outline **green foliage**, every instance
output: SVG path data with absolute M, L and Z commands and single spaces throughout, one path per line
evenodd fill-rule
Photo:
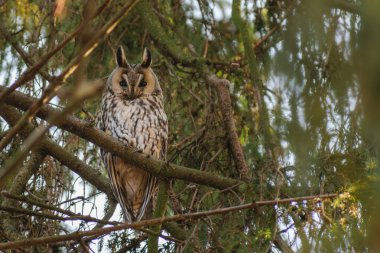
M 220 191 L 178 180 L 170 183 L 168 214 L 179 214 L 237 205 L 255 200 L 272 199 L 329 193 L 344 193 L 334 200 L 302 202 L 212 216 L 199 220 L 182 222 L 177 225 L 190 237 L 180 245 L 168 240 L 160 244 L 159 252 L 167 252 L 182 249 L 186 252 L 265 252 L 287 251 L 281 247 L 280 239 L 296 252 L 372 252 L 367 242 L 376 186 L 378 182 L 378 144 L 375 140 L 377 125 L 366 123 L 374 118 L 366 114 L 369 107 L 377 113 L 376 90 L 364 85 L 376 72 L 377 47 L 370 35 L 363 36 L 365 24 L 371 29 L 371 14 L 363 25 L 363 15 L 358 15 L 325 1 L 280 0 L 234 1 L 233 5 L 226 1 L 141 1 L 113 32 L 99 41 L 99 45 L 89 58 L 85 72 L 89 81 L 107 77 L 115 67 L 114 52 L 118 45 L 124 45 L 130 63 L 140 63 L 143 46 L 148 46 L 152 52 L 154 69 L 162 86 L 170 127 L 168 160 L 174 163 L 232 178 L 239 178 L 229 147 L 216 93 L 204 78 L 204 66 L 221 78 L 226 78 L 232 83 L 230 89 L 236 127 L 246 160 L 253 176 L 249 191 L 246 195 L 233 191 Z M 84 1 L 66 1 L 64 14 L 60 18 L 52 16 L 54 1 L 7 0 L 0 3 L 2 25 L 35 62 L 62 41 L 82 22 L 85 8 Z M 52 206 L 68 200 L 83 187 L 82 208 L 91 201 L 95 206 L 99 192 L 57 162 L 46 159 L 40 170 L 29 181 L 24 195 L 47 199 Z M 106 176 L 97 149 L 91 144 L 59 129 L 51 129 L 49 136 L 61 146 Z M 0 67 L 1 85 L 10 85 L 28 66 L 9 42 L 0 37 Z M 80 50 L 80 42 L 76 39 L 69 43 L 48 62 L 43 69 L 53 76 L 61 72 Z M 114 233 L 96 242 L 98 251 L 117 251 L 139 236 L 129 231 Z M 110 20 L 124 1 L 117 0 L 112 3 L 85 28 L 94 32 Z M 48 231 L 39 230 L 37 222 L 28 216 L 17 229 L 25 238 L 48 235 Z M 99 101 L 99 97 L 88 101 L 74 113 L 76 117 L 90 121 L 94 118 Z M 48 83 L 41 76 L 22 87 L 22 91 L 39 98 Z M 373 46 L 375 53 L 370 65 L 365 67 L 359 64 L 361 44 Z M 19 145 L 20 139 L 16 139 L 0 153 L 0 167 Z M 50 233 L 59 234 L 78 227 L 63 229 L 55 222 L 45 221 Z M 143 252 L 147 250 L 146 243 L 141 243 L 130 252 Z M 55 106 L 65 107 L 70 99 L 55 99 Z M 78 205 L 69 200 L 63 207 L 71 210 Z M 0 120 L 0 136 L 9 127 Z M 348 4 L 365 5 L 365 1 L 342 1 Z M 74 87 L 71 77 L 64 87 Z M 0 234 L 0 241 L 7 241 L 6 237 Z M 104 1 L 87 1 L 97 5 Z M 29 228 L 37 233 L 26 234 Z

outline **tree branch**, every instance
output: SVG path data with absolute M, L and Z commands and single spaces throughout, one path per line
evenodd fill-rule
M 9 193 L 5 191 L 0 193 L 5 197 L 10 199 L 28 203 L 46 209 L 52 210 L 70 217 L 64 217 L 48 213 L 32 211 L 24 208 L 20 208 L 8 207 L 0 206 L 0 210 L 22 214 L 30 215 L 32 216 L 50 219 L 63 221 L 72 220 L 81 220 L 87 222 L 98 222 L 94 229 L 97 229 L 99 224 L 106 225 L 118 225 L 123 223 L 113 221 L 109 221 L 110 216 L 108 219 L 100 219 L 92 217 L 88 215 L 83 215 L 77 214 L 73 212 L 42 203 L 22 196 L 17 196 Z M 165 239 L 177 242 L 180 240 L 171 237 L 160 234 L 160 232 L 141 228 L 136 228 L 138 230 L 151 235 L 155 237 L 161 237 Z M 96 239 L 92 237 L 82 241 L 86 243 L 90 240 Z
M 127 15 L 137 2 L 139 0 L 130 0 L 120 8 L 120 11 L 114 14 L 112 19 L 94 34 L 90 40 L 86 44 L 83 48 L 76 56 L 66 67 L 59 76 L 53 78 L 53 82 L 50 82 L 49 86 L 44 90 L 42 95 L 39 99 L 34 102 L 22 117 L 10 130 L 8 134 L 0 141 L 0 150 L 3 149 L 24 125 L 27 120 L 31 120 L 35 115 L 41 106 L 46 104 L 55 96 L 58 89 L 61 85 L 67 78 L 73 74 L 78 67 L 80 62 L 84 59 L 88 57 L 99 44 L 99 39 L 112 32 L 121 21 L 121 19 Z M 11 88 L 5 89 L 3 93 L 1 93 L 0 98 L 0 103 L 4 97 L 14 90 L 12 90 L 13 84 Z
M 97 172 L 91 167 L 86 164 L 59 146 L 45 135 L 40 142 L 40 148 L 47 154 L 53 157 L 67 167 L 80 176 L 85 180 L 89 182 L 101 191 L 105 192 L 108 196 L 108 198 L 113 198 L 113 194 L 107 179 L 99 172 Z M 0 104 L 0 114 L 10 125 L 14 124 L 18 121 L 21 116 L 19 112 L 14 108 L 10 106 Z M 29 122 L 21 132 L 22 138 L 25 138 L 33 131 L 34 127 Z M 16 92 L 9 96 L 12 96 L 17 92 Z
M 21 202 L 25 202 L 42 208 L 47 209 L 61 213 L 70 216 L 77 216 L 79 215 L 71 211 L 62 209 L 57 207 L 36 201 L 28 198 L 24 196 L 18 196 L 14 194 L 5 191 L 1 191 L 1 195 L 9 199 L 16 200 Z M 107 220 L 102 220 L 90 217 L 91 216 L 82 216 L 90 219 L 92 219 L 88 221 L 94 221 L 98 222 L 102 224 L 120 224 L 117 222 L 110 222 Z
M 214 86 L 217 92 L 219 99 L 220 108 L 223 116 L 224 127 L 228 137 L 230 149 L 235 162 L 236 167 L 240 174 L 240 178 L 244 181 L 249 182 L 250 178 L 248 167 L 245 160 L 244 153 L 240 144 L 238 136 L 236 131 L 235 122 L 233 116 L 233 111 L 231 105 L 231 100 L 229 90 L 230 83 L 228 80 L 219 78 L 214 75 L 210 75 L 207 80 L 211 84 Z
M 32 175 L 36 173 L 40 166 L 43 162 L 46 155 L 40 150 L 37 150 L 30 155 L 30 159 L 28 161 L 21 169 L 12 182 L 9 190 L 12 195 L 21 195 L 24 190 L 27 183 Z M 4 230 L 7 234 L 7 236 L 12 238 L 12 240 L 20 239 L 20 234 L 18 234 L 17 229 L 16 221 L 10 217 L 9 213 L 4 213 L 2 219 L 2 226 Z M 2 203 L 2 205 L 8 207 L 12 207 L 17 206 L 16 201 L 9 199 L 5 199 Z
M 57 242 L 73 240 L 78 240 L 83 237 L 96 235 L 98 236 L 112 232 L 132 228 L 136 228 L 151 225 L 160 224 L 171 221 L 182 221 L 190 219 L 197 219 L 208 216 L 227 213 L 247 209 L 257 208 L 258 207 L 268 205 L 276 205 L 294 202 L 300 202 L 310 200 L 316 200 L 320 201 L 323 199 L 335 198 L 339 194 L 326 194 L 322 195 L 316 195 L 275 200 L 259 201 L 242 205 L 223 208 L 200 212 L 169 216 L 136 222 L 128 224 L 127 223 L 110 227 L 87 231 L 77 232 L 65 235 L 51 236 L 36 238 L 30 238 L 26 240 L 15 241 L 15 242 L 0 243 L 0 250 L 12 249 L 17 248 L 34 246 L 34 245 L 55 243 Z
M 90 17 L 90 18 L 81 23 L 68 37 L 52 50 L 40 58 L 38 62 L 24 72 L 9 88 L 3 91 L 0 95 L 0 102 L 6 96 L 12 92 L 17 88 L 27 82 L 33 79 L 36 74 L 50 59 L 53 56 L 60 50 L 63 48 L 74 38 L 82 31 L 93 18 L 98 16 L 106 7 L 111 0 L 106 0 Z M 10 41 L 9 35 L 5 28 L 0 24 L 0 32 L 5 39 Z
M 64 221 L 83 220 L 81 221 L 91 222 L 95 222 L 99 223 L 117 225 L 115 224 L 120 224 L 119 222 L 109 221 L 105 221 L 89 216 L 80 215 L 76 214 L 74 215 L 70 215 L 67 217 L 65 217 L 44 212 L 34 211 L 29 210 L 24 208 L 20 208 L 1 206 L 0 204 L 0 210 L 12 213 L 16 213 L 34 216 L 49 219 Z
M 163 178 L 173 178 L 180 179 L 220 189 L 224 189 L 234 187 L 243 184 L 243 191 L 246 187 L 243 182 L 229 178 L 224 177 L 211 173 L 185 167 L 162 161 L 145 154 L 136 151 L 126 146 L 115 138 L 112 137 L 99 130 L 92 127 L 88 122 L 78 119 L 74 116 L 66 115 L 55 126 L 70 132 L 95 144 L 98 146 L 132 164 L 136 165 L 154 175 Z M 5 98 L 5 102 L 22 110 L 27 110 L 34 101 L 34 99 L 22 93 L 16 91 Z M 46 105 L 41 108 L 37 114 L 37 116 L 45 120 L 46 120 L 50 117 L 48 116 L 61 112 Z M 1 85 L 0 87 L 0 92 L 4 89 Z
M 99 80 L 98 82 L 94 82 L 94 84 L 90 85 L 89 84 L 81 86 L 74 95 L 71 102 L 66 106 L 64 110 L 60 111 L 59 113 L 53 114 L 49 118 L 49 124 L 45 125 L 41 124 L 31 132 L 17 152 L 14 154 L 12 159 L 8 160 L 4 166 L 2 171 L 0 171 L 0 189 L 2 186 L 2 181 L 5 181 L 7 174 L 18 170 L 17 165 L 21 163 L 25 159 L 28 154 L 30 150 L 35 149 L 39 146 L 41 140 L 48 131 L 53 124 L 60 121 L 61 118 L 65 115 L 76 109 L 86 98 L 91 98 L 96 94 L 102 91 L 104 83 Z M 25 115 L 25 113 L 17 123 L 12 127 L 16 126 Z

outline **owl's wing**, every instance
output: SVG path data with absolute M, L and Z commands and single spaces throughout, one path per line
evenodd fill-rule
M 150 174 L 148 176 L 148 180 L 147 185 L 145 189 L 143 200 L 142 204 L 137 214 L 136 220 L 138 221 L 141 220 L 144 215 L 149 203 L 153 196 L 156 190 L 158 183 L 158 181 L 156 177 Z
M 144 215 L 150 201 L 150 200 L 156 189 L 157 183 L 157 178 L 143 170 L 140 169 L 135 166 L 125 163 L 122 159 L 109 153 L 106 156 L 106 165 L 114 194 L 123 209 L 127 221 L 131 222 L 140 220 Z
M 110 153 L 106 153 L 105 156 L 105 162 L 109 177 L 111 181 L 111 187 L 113 191 L 114 195 L 121 206 L 126 217 L 126 220 L 130 222 L 134 221 L 132 204 L 128 199 L 128 195 L 120 177 L 120 173 L 118 173 L 118 171 L 123 168 L 120 168 L 120 163 L 115 159 L 119 159 Z

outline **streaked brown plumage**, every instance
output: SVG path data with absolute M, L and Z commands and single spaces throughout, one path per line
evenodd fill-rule
M 98 128 L 115 137 L 127 145 L 148 154 L 160 159 L 165 159 L 166 149 L 167 149 L 168 127 L 167 118 L 163 106 L 163 95 L 157 78 L 150 66 L 151 62 L 151 56 L 147 47 L 144 51 L 142 63 L 133 65 L 129 64 L 126 59 L 123 49 L 119 46 L 116 56 L 117 67 L 108 78 L 106 87 L 103 94 L 100 108 L 97 115 L 96 124 Z M 146 209 L 157 189 L 157 178 L 135 166 L 127 163 L 118 157 L 101 150 L 102 157 L 108 172 L 111 184 L 115 197 L 121 205 L 124 211 L 125 217 L 128 222 L 137 221 L 143 217 Z

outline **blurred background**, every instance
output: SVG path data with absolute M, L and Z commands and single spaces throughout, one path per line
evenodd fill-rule
M 378 205 L 378 156 L 380 148 L 380 2 L 373 0 L 256 0 L 138 1 L 112 31 L 96 38 L 96 34 L 124 7 L 126 1 L 4 0 L 0 2 L 0 86 L 5 87 L 12 85 L 22 73 L 67 38 L 79 26 L 85 24 L 84 29 L 45 63 L 38 75 L 21 85 L 17 90 L 39 99 L 55 76 L 59 76 L 92 41 L 96 39 L 96 45 L 87 57 L 80 59 L 78 68 L 64 78 L 48 104 L 60 110 L 70 103 L 72 93 L 81 83 L 104 79 L 115 69 L 114 51 L 123 44 L 129 63 L 140 63 L 144 46 L 151 49 L 154 70 L 157 75 L 164 93 L 166 110 L 169 120 L 169 152 L 167 158 L 170 162 L 232 178 L 239 179 L 228 145 L 216 91 L 205 78 L 209 72 L 228 80 L 237 132 L 251 176 L 249 193 L 226 192 L 180 180 L 171 181 L 167 214 L 171 215 L 243 204 L 255 200 L 266 200 L 332 193 L 341 193 L 337 198 L 263 207 L 178 223 L 178 227 L 186 236 L 175 241 L 160 239 L 160 251 L 208 252 L 380 252 Z M 21 188 L 23 196 L 84 215 L 122 221 L 121 211 L 107 195 L 52 157 L 44 155 Z M 7 212 L 1 212 L 0 242 L 92 229 L 97 224 L 80 221 L 63 221 Z M 46 136 L 106 177 L 97 147 L 86 140 L 53 126 Z M 142 252 L 146 250 L 145 238 L 131 230 L 107 234 L 88 242 L 93 252 L 114 252 L 119 251 Z M 92 122 L 100 101 L 99 94 L 87 100 L 72 113 L 77 117 Z M 23 135 L 16 135 L 0 152 L 0 167 L 13 156 L 23 142 Z M 36 247 L 29 251 L 71 252 L 79 243 Z M 0 138 L 5 137 L 10 126 L 0 117 Z M 21 208 L 37 211 L 41 210 L 32 204 L 16 202 Z M 32 152 L 19 166 L 24 168 L 35 156 Z M 36 116 L 31 122 L 34 126 L 47 124 Z M 101 5 L 106 5 L 97 15 L 92 15 Z M 6 198 L 0 197 L 1 206 L 7 204 Z M 8 181 L 5 188 L 9 190 L 14 182 Z

